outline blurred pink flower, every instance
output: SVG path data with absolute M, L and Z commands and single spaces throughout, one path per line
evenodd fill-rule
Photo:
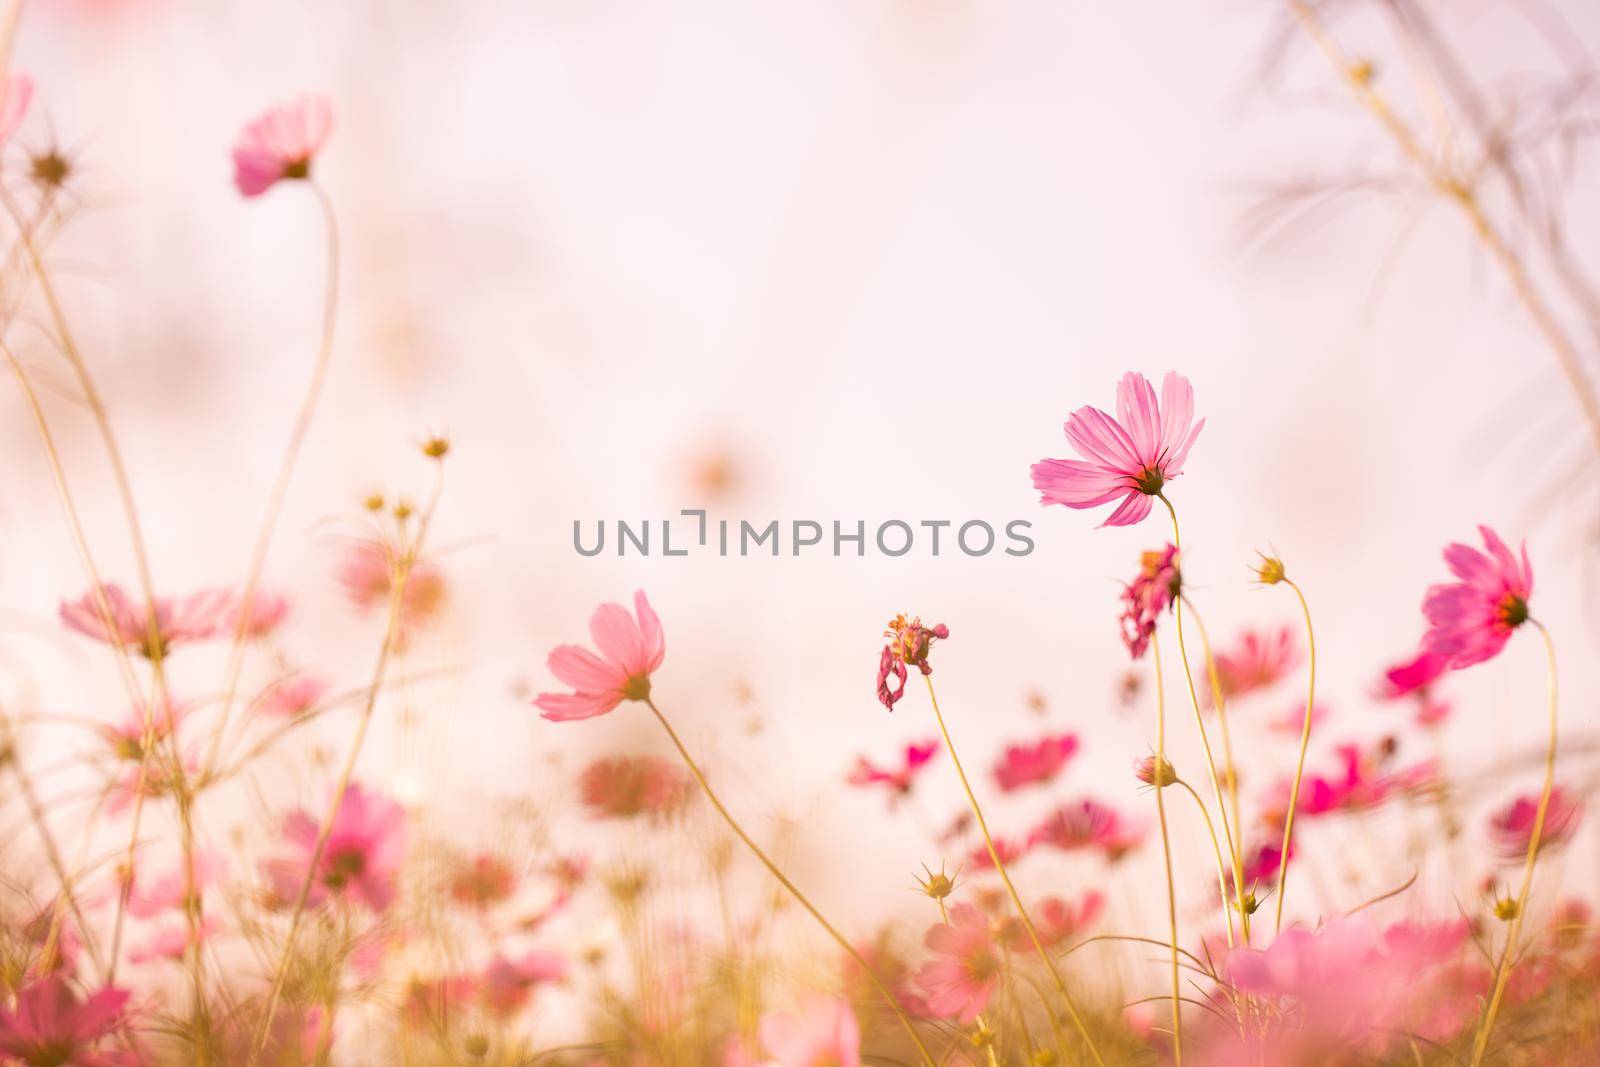
M 172 920 L 158 927 L 147 941 L 129 951 L 128 961 L 137 964 L 161 961 L 176 961 L 184 959 L 192 945 L 204 943 L 218 932 L 220 925 L 213 916 L 205 916 L 193 931 L 187 919 Z
M 1093 799 L 1084 799 L 1076 803 L 1061 806 L 1044 819 L 1031 833 L 1028 840 L 1030 845 L 1047 844 L 1065 851 L 1092 849 L 1101 851 L 1109 861 L 1115 862 L 1142 843 L 1144 832 L 1143 828 L 1126 820 L 1120 813 Z
M 1497 853 L 1508 862 L 1523 859 L 1529 850 L 1540 797 L 1536 794 L 1519 797 L 1491 818 L 1491 829 Z M 1569 796 L 1559 784 L 1552 789 L 1540 838 L 1539 850 L 1556 849 L 1567 843 L 1578 828 L 1582 815 L 1582 801 Z
M 533 702 L 548 721 L 581 720 L 610 712 L 625 700 L 643 701 L 649 699 L 651 674 L 663 664 L 665 650 L 664 637 L 659 619 L 641 590 L 634 594 L 635 617 L 619 604 L 607 603 L 600 605 L 591 618 L 590 633 L 599 655 L 576 645 L 558 645 L 548 656 L 548 666 L 560 681 L 576 690 L 570 694 L 541 693 Z
M 1182 591 L 1177 547 L 1170 543 L 1161 550 L 1144 552 L 1141 556 L 1141 570 L 1132 583 L 1125 585 L 1122 596 L 1123 610 L 1120 620 L 1123 639 L 1132 658 L 1141 659 L 1156 628 L 1160 615 L 1170 607 Z
M 308 904 L 315 906 L 332 897 L 357 901 L 379 913 L 387 909 L 395 897 L 395 884 L 406 850 L 405 812 L 393 800 L 351 783 L 333 820 L 331 831 L 311 879 Z M 297 855 L 269 862 L 263 866 L 278 903 L 293 905 L 307 879 L 320 830 L 318 822 L 302 809 L 286 817 L 282 833 Z
M 668 761 L 651 756 L 603 758 L 593 761 L 583 771 L 578 782 L 580 797 L 594 817 L 629 818 L 644 815 L 659 819 L 673 815 L 684 807 L 692 794 L 692 783 L 684 772 Z
M 481 853 L 456 869 L 450 881 L 450 895 L 457 903 L 480 911 L 485 910 L 510 898 L 517 888 L 518 880 L 516 873 L 506 861 L 492 854 Z
M 1238 645 L 1233 650 L 1218 650 L 1214 660 L 1219 688 L 1226 699 L 1233 699 L 1271 687 L 1299 665 L 1300 651 L 1295 630 L 1291 626 L 1283 625 L 1269 632 L 1247 631 L 1241 635 Z
M 348 545 L 340 564 L 338 579 L 351 603 L 360 611 L 369 612 L 387 608 L 400 562 L 391 546 L 381 541 L 359 540 Z M 399 643 L 404 644 L 413 630 L 421 627 L 438 615 L 444 603 L 447 589 L 443 573 L 434 565 L 423 559 L 412 563 L 401 598 Z
M 1528 620 L 1533 577 L 1525 546 L 1521 546 L 1520 561 L 1490 527 L 1478 526 L 1488 555 L 1466 544 L 1453 543 L 1444 550 L 1444 559 L 1457 582 L 1436 584 L 1427 590 L 1422 610 L 1430 626 L 1423 639 L 1424 649 L 1447 660 L 1451 667 L 1459 669 L 1494 657 L 1504 646 L 1513 630 Z
M 188 896 L 188 872 L 181 860 L 175 868 L 143 887 L 137 873 L 128 897 L 127 910 L 134 917 L 145 919 L 155 918 L 165 911 L 184 909 Z M 194 891 L 203 897 L 207 889 L 222 882 L 227 877 L 228 863 L 224 856 L 215 850 L 199 849 L 194 853 Z
M 513 958 L 498 952 L 485 969 L 478 991 L 488 1010 L 497 1015 L 509 1015 L 525 1007 L 538 985 L 564 980 L 568 972 L 565 958 L 553 952 L 535 950 Z
M 286 718 L 298 717 L 314 709 L 329 689 L 329 683 L 324 679 L 312 675 L 297 673 L 280 679 L 271 684 L 257 699 L 254 705 L 270 714 Z
M 309 178 L 312 159 L 323 147 L 332 129 L 332 108 L 324 96 L 305 95 L 289 103 L 271 108 L 244 128 L 232 151 L 237 189 L 247 198 L 261 195 L 280 180 Z
M 101 728 L 114 755 L 118 760 L 133 761 L 141 759 L 145 750 L 145 712 L 143 708 L 134 708 L 129 710 L 118 724 Z M 150 716 L 150 741 L 153 746 L 159 744 L 172 734 L 189 709 L 186 705 L 168 700 L 163 707 Z
M 1046 784 L 1054 780 L 1080 746 L 1075 734 L 1049 735 L 1031 743 L 1008 745 L 993 768 L 994 777 L 1001 791 L 1009 793 L 1030 785 Z
M 767 1012 L 760 1019 L 758 1033 L 761 1044 L 779 1067 L 860 1067 L 860 1034 L 858 1022 L 849 1001 L 841 998 L 813 994 L 799 998 L 799 1013 Z
M 1371 929 L 1360 920 L 1340 919 L 1325 925 L 1313 933 L 1297 926 L 1285 931 L 1265 950 L 1238 948 L 1227 958 L 1227 979 L 1236 991 L 1271 1002 L 1290 1001 L 1297 1007 L 1299 1029 L 1315 1034 L 1333 1034 L 1383 1026 L 1381 1009 L 1392 994 L 1385 983 L 1374 981 L 1376 957 Z
M 1188 380 L 1172 371 L 1166 374 L 1159 404 L 1150 381 L 1140 373 L 1128 372 L 1118 384 L 1118 419 L 1088 405 L 1072 413 L 1065 425 L 1066 437 L 1084 461 L 1046 459 L 1032 466 L 1032 479 L 1043 504 L 1060 504 L 1076 509 L 1094 508 L 1121 497 L 1121 502 L 1102 526 L 1133 525 L 1143 520 L 1150 513 L 1153 498 L 1166 483 L 1180 474 L 1189 451 L 1205 422 L 1193 424 L 1193 391 Z
M 95 1051 L 94 1046 L 121 1026 L 129 992 L 115 988 L 102 989 L 82 1001 L 62 977 L 54 974 L 18 989 L 13 1009 L 0 1008 L 0 1059 L 13 1060 L 28 1067 L 130 1067 L 139 1061 L 135 1053 L 122 1051 Z
M 948 627 L 942 624 L 931 627 L 924 626 L 919 617 L 908 618 L 903 613 L 890 621 L 883 635 L 890 640 L 881 652 L 877 678 L 877 693 L 880 701 L 890 711 L 904 694 L 909 667 L 916 666 L 925 677 L 932 674 L 932 668 L 927 659 L 934 641 L 947 639 L 949 635 Z M 891 676 L 897 679 L 898 685 L 891 689 L 888 683 Z
M 1106 902 L 1106 896 L 1098 890 L 1090 890 L 1084 894 L 1076 904 L 1057 896 L 1047 896 L 1037 901 L 1032 910 L 1035 928 L 1043 945 L 1048 950 L 1083 934 L 1102 915 Z M 1033 941 L 1019 920 L 1013 919 L 1006 922 L 1004 928 L 1004 939 L 1013 951 L 1024 953 L 1036 951 Z
M 228 614 L 225 630 L 229 633 L 241 632 L 241 621 L 245 623 L 241 633 L 247 638 L 261 638 L 275 631 L 286 619 L 290 610 L 290 602 L 286 597 L 267 590 L 257 590 L 251 601 L 248 620 L 243 619 L 243 603 L 234 605 Z
M 1001 862 L 1009 867 L 1024 857 L 1031 847 L 1030 842 L 1026 840 L 1020 842 L 1000 834 L 992 837 L 995 851 L 999 856 Z M 987 844 L 981 842 L 972 848 L 967 857 L 967 864 L 975 870 L 989 870 L 996 869 L 994 859 L 990 854 Z
M 33 79 L 26 75 L 12 75 L 6 77 L 0 91 L 0 144 L 8 141 L 18 128 L 26 115 L 34 95 L 35 85 Z
M 152 758 L 130 768 L 112 785 L 106 804 L 106 812 L 115 815 L 129 809 L 141 795 L 147 800 L 167 796 L 175 790 L 178 780 L 172 760 L 165 758 Z M 199 772 L 199 760 L 191 751 L 183 757 L 182 774 L 190 779 Z M 141 789 L 141 767 L 143 780 Z
M 76 601 L 62 601 L 59 610 L 60 618 L 67 627 L 91 638 L 136 649 L 146 656 L 165 655 L 180 643 L 205 639 L 216 636 L 233 597 L 227 590 L 206 590 L 180 600 L 158 598 L 154 605 L 158 645 L 152 648 L 146 611 L 115 584 L 103 584 L 101 588 L 109 613 L 111 626 L 107 628 L 93 590 Z
M 1436 922 L 1402 921 L 1389 926 L 1382 934 L 1380 949 L 1384 957 L 1408 973 L 1414 973 L 1452 959 L 1471 934 L 1470 923 L 1464 918 Z
M 1246 892 L 1254 892 L 1257 886 L 1272 886 L 1276 883 L 1282 859 L 1282 840 L 1274 838 L 1245 853 L 1242 869 Z M 1291 842 L 1289 852 L 1291 859 L 1296 855 L 1295 845 Z M 1230 872 L 1227 876 L 1231 886 L 1232 877 Z
M 865 757 L 858 757 L 856 764 L 846 779 L 849 784 L 864 787 L 882 784 L 887 788 L 891 806 L 911 792 L 915 776 L 930 763 L 940 750 L 940 743 L 936 738 L 919 743 L 910 744 L 905 747 L 902 765 L 898 769 L 888 770 L 879 768 Z
M 1387 668 L 1377 693 L 1382 699 L 1395 700 L 1417 694 L 1426 694 L 1429 689 L 1449 668 L 1448 658 L 1425 649 L 1421 649 L 1410 659 Z
M 986 1007 L 998 983 L 1002 969 L 999 949 L 994 942 L 987 917 L 976 906 L 962 902 L 949 909 L 949 921 L 929 927 L 924 943 L 936 955 L 919 970 L 918 980 L 927 994 L 928 1007 L 938 1017 L 957 1018 L 962 1025 L 970 1024 Z

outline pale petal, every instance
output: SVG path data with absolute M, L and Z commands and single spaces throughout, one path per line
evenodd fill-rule
M 535 698 L 533 704 L 542 710 L 542 717 L 551 721 L 571 721 L 585 719 L 605 714 L 615 709 L 621 701 L 621 694 L 542 694 Z
M 643 589 L 635 592 L 635 609 L 645 650 L 646 662 L 646 673 L 652 673 L 659 668 L 664 659 L 665 647 L 663 630 L 658 617 L 648 602 Z
M 585 648 L 574 645 L 560 645 L 550 652 L 547 663 L 551 671 L 560 681 L 581 693 L 597 693 L 621 690 L 627 680 L 627 675 Z
M 648 661 L 645 643 L 638 624 L 627 610 L 618 604 L 606 603 L 600 605 L 592 616 L 590 626 L 591 636 L 601 655 L 629 676 L 645 673 Z

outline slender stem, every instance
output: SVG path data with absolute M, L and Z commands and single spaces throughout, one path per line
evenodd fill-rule
M 1173 1017 L 1174 1063 L 1182 1065 L 1182 1038 L 1179 946 L 1176 911 L 1176 896 L 1172 865 L 1170 838 L 1164 800 L 1164 789 L 1156 788 L 1159 827 L 1162 843 L 1166 883 L 1171 954 L 1171 994 Z M 1165 691 L 1158 634 L 1152 633 L 1151 639 L 1157 690 L 1157 769 L 1165 765 Z
M 339 295 L 340 242 L 336 216 L 329 195 L 313 180 L 309 184 L 321 209 L 326 235 L 326 273 L 320 341 L 311 376 L 268 499 L 267 507 L 252 550 L 247 577 L 241 594 L 219 718 L 201 774 L 202 782 L 209 782 L 238 691 L 255 601 L 265 563 L 296 465 L 319 402 L 331 361 Z
M 644 700 L 665 731 L 708 800 L 732 830 L 782 886 L 800 903 L 855 963 L 860 966 L 893 1011 L 920 1054 L 926 1067 L 934 1067 L 935 1061 L 898 999 L 859 952 L 822 914 L 803 892 L 791 881 L 768 855 L 751 837 L 723 804 L 676 732 L 652 698 Z
M 930 675 L 924 675 L 934 713 L 949 755 L 983 836 L 988 853 L 1037 952 L 1044 961 L 1062 997 L 1070 1017 L 1096 1063 L 1105 1067 L 1105 1062 L 1096 1046 L 1053 958 L 1043 945 L 1029 914 L 1021 899 L 995 846 L 982 811 L 962 766 L 936 698 Z
M 1219 893 L 1224 912 L 1227 943 L 1230 949 L 1234 947 L 1234 931 L 1227 887 L 1227 870 L 1222 854 L 1220 843 L 1208 811 L 1203 800 L 1189 783 L 1180 778 L 1175 781 L 1192 797 L 1204 822 L 1208 838 L 1212 844 L 1216 863 L 1219 886 Z
M 1474 1041 L 1471 1067 L 1477 1067 L 1483 1060 L 1508 981 L 1522 924 L 1525 916 L 1549 806 L 1553 790 L 1557 752 L 1557 715 L 1558 695 L 1556 657 L 1552 638 L 1544 626 L 1536 620 L 1530 619 L 1542 638 L 1546 653 L 1548 677 L 1549 735 L 1543 786 L 1530 837 L 1515 914 L 1508 925 L 1506 940 L 1497 964 L 1493 991 Z
M 1308 686 L 1300 746 L 1294 778 L 1285 819 L 1285 825 L 1280 854 L 1280 865 L 1274 929 L 1275 936 L 1280 932 L 1289 870 L 1293 827 L 1312 728 L 1316 680 L 1316 647 L 1314 630 L 1308 604 L 1300 587 L 1291 579 L 1286 577 L 1282 580 L 1294 591 L 1301 606 L 1306 628 L 1309 649 Z

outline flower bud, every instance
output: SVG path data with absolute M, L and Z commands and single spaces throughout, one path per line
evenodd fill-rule
M 1179 779 L 1171 762 L 1164 759 L 1159 761 L 1159 770 L 1157 757 L 1152 755 L 1135 760 L 1133 766 L 1135 775 L 1143 784 L 1159 787 L 1163 787 L 1176 783 Z
M 1267 585 L 1274 585 L 1286 579 L 1286 568 L 1279 558 L 1262 555 L 1261 560 L 1254 570 L 1258 582 Z

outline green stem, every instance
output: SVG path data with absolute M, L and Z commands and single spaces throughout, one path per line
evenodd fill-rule
M 1293 826 L 1311 733 L 1316 681 L 1316 650 L 1314 630 L 1308 604 L 1300 587 L 1291 579 L 1286 577 L 1282 580 L 1295 592 L 1304 616 L 1309 650 L 1308 687 L 1301 739 L 1295 774 L 1287 811 L 1280 855 L 1280 864 L 1274 930 L 1275 937 L 1280 931 L 1289 869 Z

